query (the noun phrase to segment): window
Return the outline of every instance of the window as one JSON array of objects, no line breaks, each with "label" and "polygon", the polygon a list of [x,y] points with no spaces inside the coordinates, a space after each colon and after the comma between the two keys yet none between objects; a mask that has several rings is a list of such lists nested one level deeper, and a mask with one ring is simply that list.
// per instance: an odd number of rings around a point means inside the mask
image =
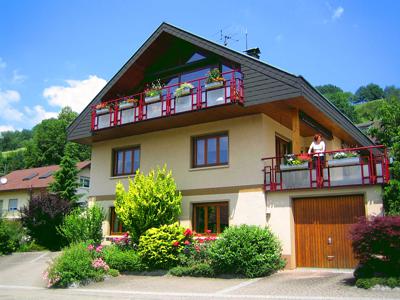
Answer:
[{"label": "window", "polygon": [[89,177],[81,176],[80,177],[80,187],[87,188],[89,188],[90,184],[90,179]]},{"label": "window", "polygon": [[193,167],[202,167],[209,166],[224,165],[228,164],[228,152],[229,154],[228,145],[228,133],[213,135],[201,137],[197,137],[193,139]]},{"label": "window", "polygon": [[111,207],[110,210],[110,234],[113,235],[120,235],[124,232],[126,232],[126,230],[123,224],[118,218],[118,217],[115,212],[115,207]]},{"label": "window", "polygon": [[196,52],[196,53],[193,54],[186,63],[191,63],[197,61],[202,60],[206,58],[205,56],[201,54]]},{"label": "window", "polygon": [[2,217],[3,211],[3,200],[0,200],[0,219]]},{"label": "window", "polygon": [[194,230],[198,233],[206,233],[208,229],[213,233],[221,233],[224,229],[228,227],[229,223],[229,209],[228,202],[217,202],[215,203],[205,203],[193,204],[193,226]]},{"label": "window", "polygon": [[11,211],[17,211],[18,207],[18,199],[9,199],[8,210]]},{"label": "window", "polygon": [[140,150],[139,146],[134,148],[131,148],[118,150],[114,150],[114,159],[113,176],[130,175],[135,173],[138,168],[139,170],[140,162]]}]

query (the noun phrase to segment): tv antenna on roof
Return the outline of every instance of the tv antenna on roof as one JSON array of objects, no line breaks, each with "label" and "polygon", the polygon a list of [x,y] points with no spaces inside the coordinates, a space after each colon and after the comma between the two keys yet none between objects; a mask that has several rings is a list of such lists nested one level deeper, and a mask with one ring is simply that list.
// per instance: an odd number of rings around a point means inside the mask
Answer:
[{"label": "tv antenna on roof", "polygon": [[235,35],[237,34],[231,35],[227,34],[223,34],[223,30],[221,28],[220,33],[220,41],[223,42],[224,46],[227,46],[228,45],[228,41],[231,40],[236,42],[240,41],[237,39],[233,39],[234,35]]}]

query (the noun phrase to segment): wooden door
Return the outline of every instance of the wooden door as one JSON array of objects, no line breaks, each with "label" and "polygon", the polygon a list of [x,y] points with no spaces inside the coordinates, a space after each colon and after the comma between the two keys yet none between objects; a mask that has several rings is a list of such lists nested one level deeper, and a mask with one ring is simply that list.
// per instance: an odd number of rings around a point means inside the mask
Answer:
[{"label": "wooden door", "polygon": [[363,195],[352,195],[350,196],[343,196],[295,199],[294,204],[295,237],[296,239],[296,261],[297,267],[347,268],[353,268],[357,265],[357,261],[354,256],[349,235],[350,226],[355,223],[357,218],[365,215],[365,209]]}]

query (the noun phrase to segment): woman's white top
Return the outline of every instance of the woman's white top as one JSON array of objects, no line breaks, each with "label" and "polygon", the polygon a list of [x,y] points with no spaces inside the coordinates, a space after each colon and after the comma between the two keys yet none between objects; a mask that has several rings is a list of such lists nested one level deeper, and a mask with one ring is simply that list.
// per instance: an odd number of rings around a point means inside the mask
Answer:
[{"label": "woman's white top", "polygon": [[323,156],[325,151],[325,145],[324,141],[320,141],[318,144],[313,141],[310,146],[309,151],[308,149],[308,154],[314,153],[314,156]]}]

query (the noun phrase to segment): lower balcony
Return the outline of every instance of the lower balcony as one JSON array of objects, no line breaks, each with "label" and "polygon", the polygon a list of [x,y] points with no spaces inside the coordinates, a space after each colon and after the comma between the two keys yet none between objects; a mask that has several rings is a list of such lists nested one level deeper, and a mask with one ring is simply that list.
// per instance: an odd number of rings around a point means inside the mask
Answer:
[{"label": "lower balcony", "polygon": [[263,158],[264,166],[264,183],[265,191],[280,191],[296,189],[317,189],[334,187],[384,184],[388,182],[390,177],[389,168],[389,162],[386,148],[383,146],[373,146],[327,151],[320,155],[294,154],[287,155],[283,157],[273,157]]},{"label": "lower balcony", "polygon": [[[243,104],[244,99],[242,73],[235,71],[231,71],[221,74],[221,80],[216,82],[206,83],[206,77],[199,78],[185,83],[189,87],[182,88],[182,84],[178,84],[161,87],[156,94],[151,97],[146,95],[146,91],[114,100],[106,101],[92,107],[91,130],[93,131],[125,125],[152,119],[156,119],[189,112],[236,103]],[[180,87],[180,93],[176,92]]]}]

